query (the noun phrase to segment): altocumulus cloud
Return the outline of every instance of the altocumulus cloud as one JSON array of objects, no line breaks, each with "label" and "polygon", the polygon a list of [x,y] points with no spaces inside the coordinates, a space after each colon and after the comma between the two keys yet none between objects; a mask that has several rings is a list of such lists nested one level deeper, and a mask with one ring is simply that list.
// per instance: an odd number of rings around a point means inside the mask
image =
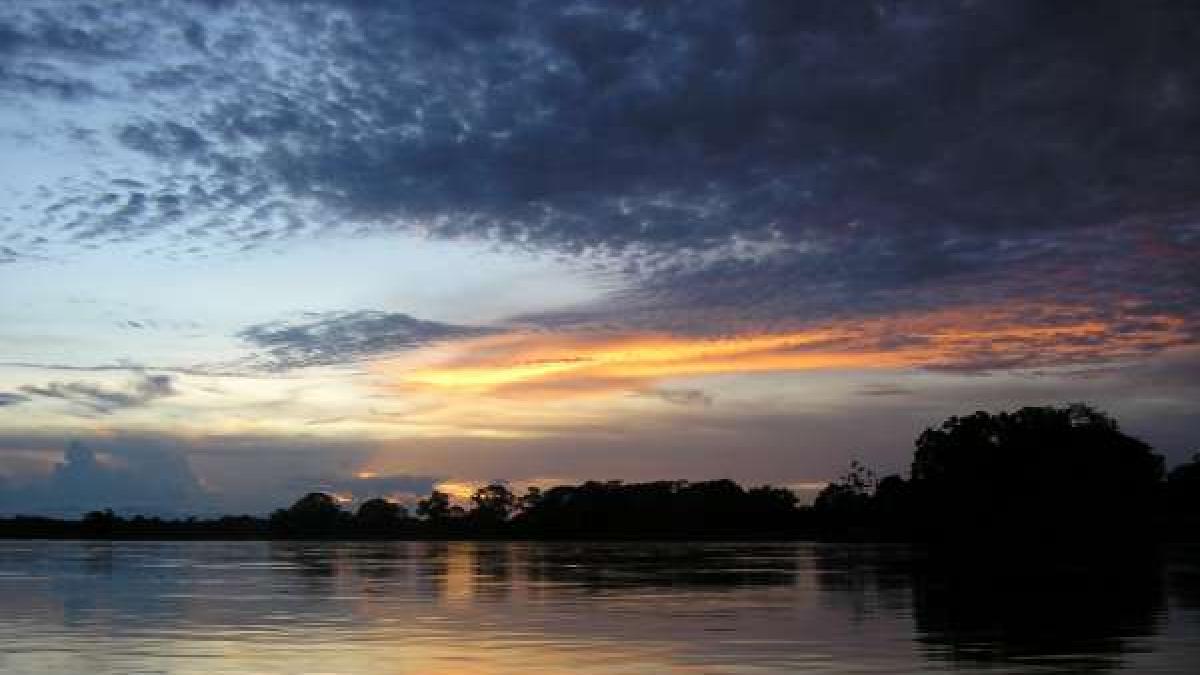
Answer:
[{"label": "altocumulus cloud", "polygon": [[[1198,70],[1190,49],[1200,12],[1187,3],[1060,5],[1035,2],[908,5],[894,2],[568,3],[530,1],[423,4],[406,2],[188,3],[172,13],[129,2],[99,11],[71,2],[52,14],[24,2],[9,11],[6,45],[17,70],[61,73],[64,64],[112,97],[149,85],[165,108],[102,131],[127,150],[191,168],[168,185],[117,177],[104,194],[109,225],[73,228],[85,238],[128,237],[132,227],[194,208],[262,209],[239,233],[247,240],[288,233],[281,195],[310,199],[352,222],[423,227],[448,235],[484,235],[568,246],[706,246],[735,234],[837,245],[841,226],[853,221],[898,247],[998,230],[1009,237],[1153,212],[1165,215],[1197,207],[1190,180],[1200,148],[1192,105]],[[36,94],[14,82],[15,93]]]},{"label": "altocumulus cloud", "polygon": [[[1002,3],[800,2],[331,2],[191,2],[151,8],[142,3],[14,3],[0,11],[0,87],[21,103],[69,100],[104,112],[116,102],[134,111],[117,122],[90,127],[75,113],[62,143],[83,143],[109,161],[94,174],[66,177],[28,205],[36,217],[6,242],[12,257],[49,245],[94,246],[168,232],[192,254],[257,246],[310,234],[415,231],[438,237],[480,238],[606,260],[629,278],[631,289],[605,305],[530,319],[561,327],[594,325],[690,332],[745,326],[767,331],[814,319],[926,310],[1022,298],[1031,303],[1095,308],[1097,321],[1116,326],[1182,316],[1194,342],[1200,297],[1200,204],[1194,178],[1200,170],[1200,60],[1193,58],[1200,8],[1189,2]],[[274,340],[280,367],[329,362],[359,353],[281,334],[249,333],[247,340]]]}]

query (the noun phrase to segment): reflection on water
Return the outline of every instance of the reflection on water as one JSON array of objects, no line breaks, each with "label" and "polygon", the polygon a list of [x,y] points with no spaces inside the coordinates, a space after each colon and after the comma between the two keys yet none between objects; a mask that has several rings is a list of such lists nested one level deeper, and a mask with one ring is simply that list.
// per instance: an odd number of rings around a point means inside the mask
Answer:
[{"label": "reflection on water", "polygon": [[1161,562],[1123,566],[1119,576],[1082,568],[1054,576],[971,575],[906,547],[800,544],[239,543],[0,542],[0,673],[586,673],[947,672],[1196,672],[1200,659],[1200,555],[1192,549],[1173,548]]}]

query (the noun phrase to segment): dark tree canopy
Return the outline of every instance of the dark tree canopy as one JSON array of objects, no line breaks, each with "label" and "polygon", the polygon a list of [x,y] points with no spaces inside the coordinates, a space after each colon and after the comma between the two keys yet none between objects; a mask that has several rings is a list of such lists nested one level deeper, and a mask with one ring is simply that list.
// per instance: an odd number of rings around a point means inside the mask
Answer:
[{"label": "dark tree canopy", "polygon": [[1200,453],[1196,453],[1190,462],[1182,464],[1171,471],[1166,482],[1166,508],[1175,536],[1187,539],[1200,535]]},{"label": "dark tree canopy", "polygon": [[919,528],[944,537],[968,537],[976,533],[1047,537],[1131,535],[1152,524],[1163,471],[1163,461],[1146,443],[1122,433],[1114,419],[1083,404],[1066,407],[1027,407],[1011,413],[978,412],[970,416],[950,418],[938,427],[928,429],[917,439],[912,471],[912,488]]},{"label": "dark tree canopy", "polygon": [[449,494],[435,490],[426,498],[419,500],[416,509],[417,515],[429,521],[435,522],[461,515],[462,508],[452,505]]},{"label": "dark tree canopy", "polygon": [[746,490],[729,479],[699,482],[674,481],[628,484],[619,481],[589,482],[575,486],[559,486],[527,495],[525,509],[512,521],[517,530],[544,537],[646,538],[780,536],[794,529],[797,523],[796,497],[789,490],[767,486]]},{"label": "dark tree canopy", "polygon": [[374,498],[364,501],[359,507],[355,516],[355,522],[359,529],[368,532],[386,533],[399,527],[408,519],[407,509],[399,504],[384,498]]},{"label": "dark tree canopy", "polygon": [[477,518],[494,522],[504,522],[511,516],[518,506],[518,498],[503,484],[495,483],[480,488],[472,495],[473,513]]},{"label": "dark tree canopy", "polygon": [[824,516],[854,521],[864,516],[869,509],[876,484],[875,477],[871,470],[856,460],[853,460],[845,476],[839,481],[832,482],[820,492],[814,502],[814,509]]},{"label": "dark tree canopy", "polygon": [[272,528],[283,533],[300,536],[329,536],[342,529],[350,523],[350,515],[343,510],[337,500],[331,495],[315,491],[304,496],[288,508],[275,511],[271,516],[270,521]]}]

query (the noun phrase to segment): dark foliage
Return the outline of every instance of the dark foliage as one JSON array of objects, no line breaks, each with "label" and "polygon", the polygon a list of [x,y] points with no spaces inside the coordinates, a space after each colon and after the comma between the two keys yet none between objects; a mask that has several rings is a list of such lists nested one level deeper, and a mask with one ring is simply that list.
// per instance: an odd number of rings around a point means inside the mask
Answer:
[{"label": "dark foliage", "polygon": [[1165,488],[1165,499],[1171,536],[1175,538],[1193,540],[1200,536],[1200,453],[1196,453],[1190,462],[1181,465],[1172,470],[1168,475]]},{"label": "dark foliage", "polygon": [[914,511],[917,530],[939,538],[958,538],[975,533],[1056,539],[1083,536],[1127,536],[1143,531],[1154,518],[1163,470],[1163,460],[1146,444],[1121,432],[1115,420],[1084,405],[1061,408],[1024,408],[1016,412],[991,415],[981,412],[965,418],[952,418],[937,429],[928,429],[917,439],[912,472]]},{"label": "dark foliage", "polygon": [[408,511],[404,506],[382,498],[372,498],[362,503],[357,510],[354,520],[355,527],[359,533],[368,536],[385,537],[401,535],[406,532],[411,521]]},{"label": "dark foliage", "polygon": [[1121,432],[1115,420],[1083,404],[1064,407],[1023,408],[1013,413],[977,413],[964,417],[952,417],[938,427],[928,429],[918,437],[909,481],[894,475],[877,482],[862,466],[853,465],[850,475],[822,491],[815,505],[822,526],[835,535],[942,541],[1025,539],[1063,542],[1083,539],[1135,537],[1153,533],[1160,519],[1163,463],[1148,445]]},{"label": "dark foliage", "polygon": [[332,537],[349,530],[353,522],[352,517],[344,511],[333,496],[323,493],[314,492],[303,497],[288,508],[275,511],[269,518],[269,526],[272,531],[287,536]]},{"label": "dark foliage", "polygon": [[720,538],[787,536],[794,534],[799,522],[795,496],[787,490],[765,486],[748,490],[729,480],[703,482],[669,481],[637,484],[592,481],[578,486],[563,486],[552,488],[524,501],[525,507],[512,523],[516,532],[548,538]]},{"label": "dark foliage", "polygon": [[452,505],[448,494],[435,490],[426,498],[419,501],[416,509],[417,515],[429,522],[438,523],[454,518],[460,518],[463,514],[463,510],[459,507]]}]

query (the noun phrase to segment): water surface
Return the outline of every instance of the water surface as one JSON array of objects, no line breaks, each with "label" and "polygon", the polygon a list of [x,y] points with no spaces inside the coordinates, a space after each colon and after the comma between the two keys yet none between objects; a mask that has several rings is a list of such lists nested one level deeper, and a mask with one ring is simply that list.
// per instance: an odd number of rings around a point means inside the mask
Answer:
[{"label": "water surface", "polygon": [[1189,549],[1172,549],[1165,560],[1098,579],[1082,570],[1069,584],[955,575],[924,563],[921,553],[904,547],[808,544],[611,544],[0,541],[0,673],[604,673],[731,673],[1064,672],[1200,673],[1200,559]]}]

